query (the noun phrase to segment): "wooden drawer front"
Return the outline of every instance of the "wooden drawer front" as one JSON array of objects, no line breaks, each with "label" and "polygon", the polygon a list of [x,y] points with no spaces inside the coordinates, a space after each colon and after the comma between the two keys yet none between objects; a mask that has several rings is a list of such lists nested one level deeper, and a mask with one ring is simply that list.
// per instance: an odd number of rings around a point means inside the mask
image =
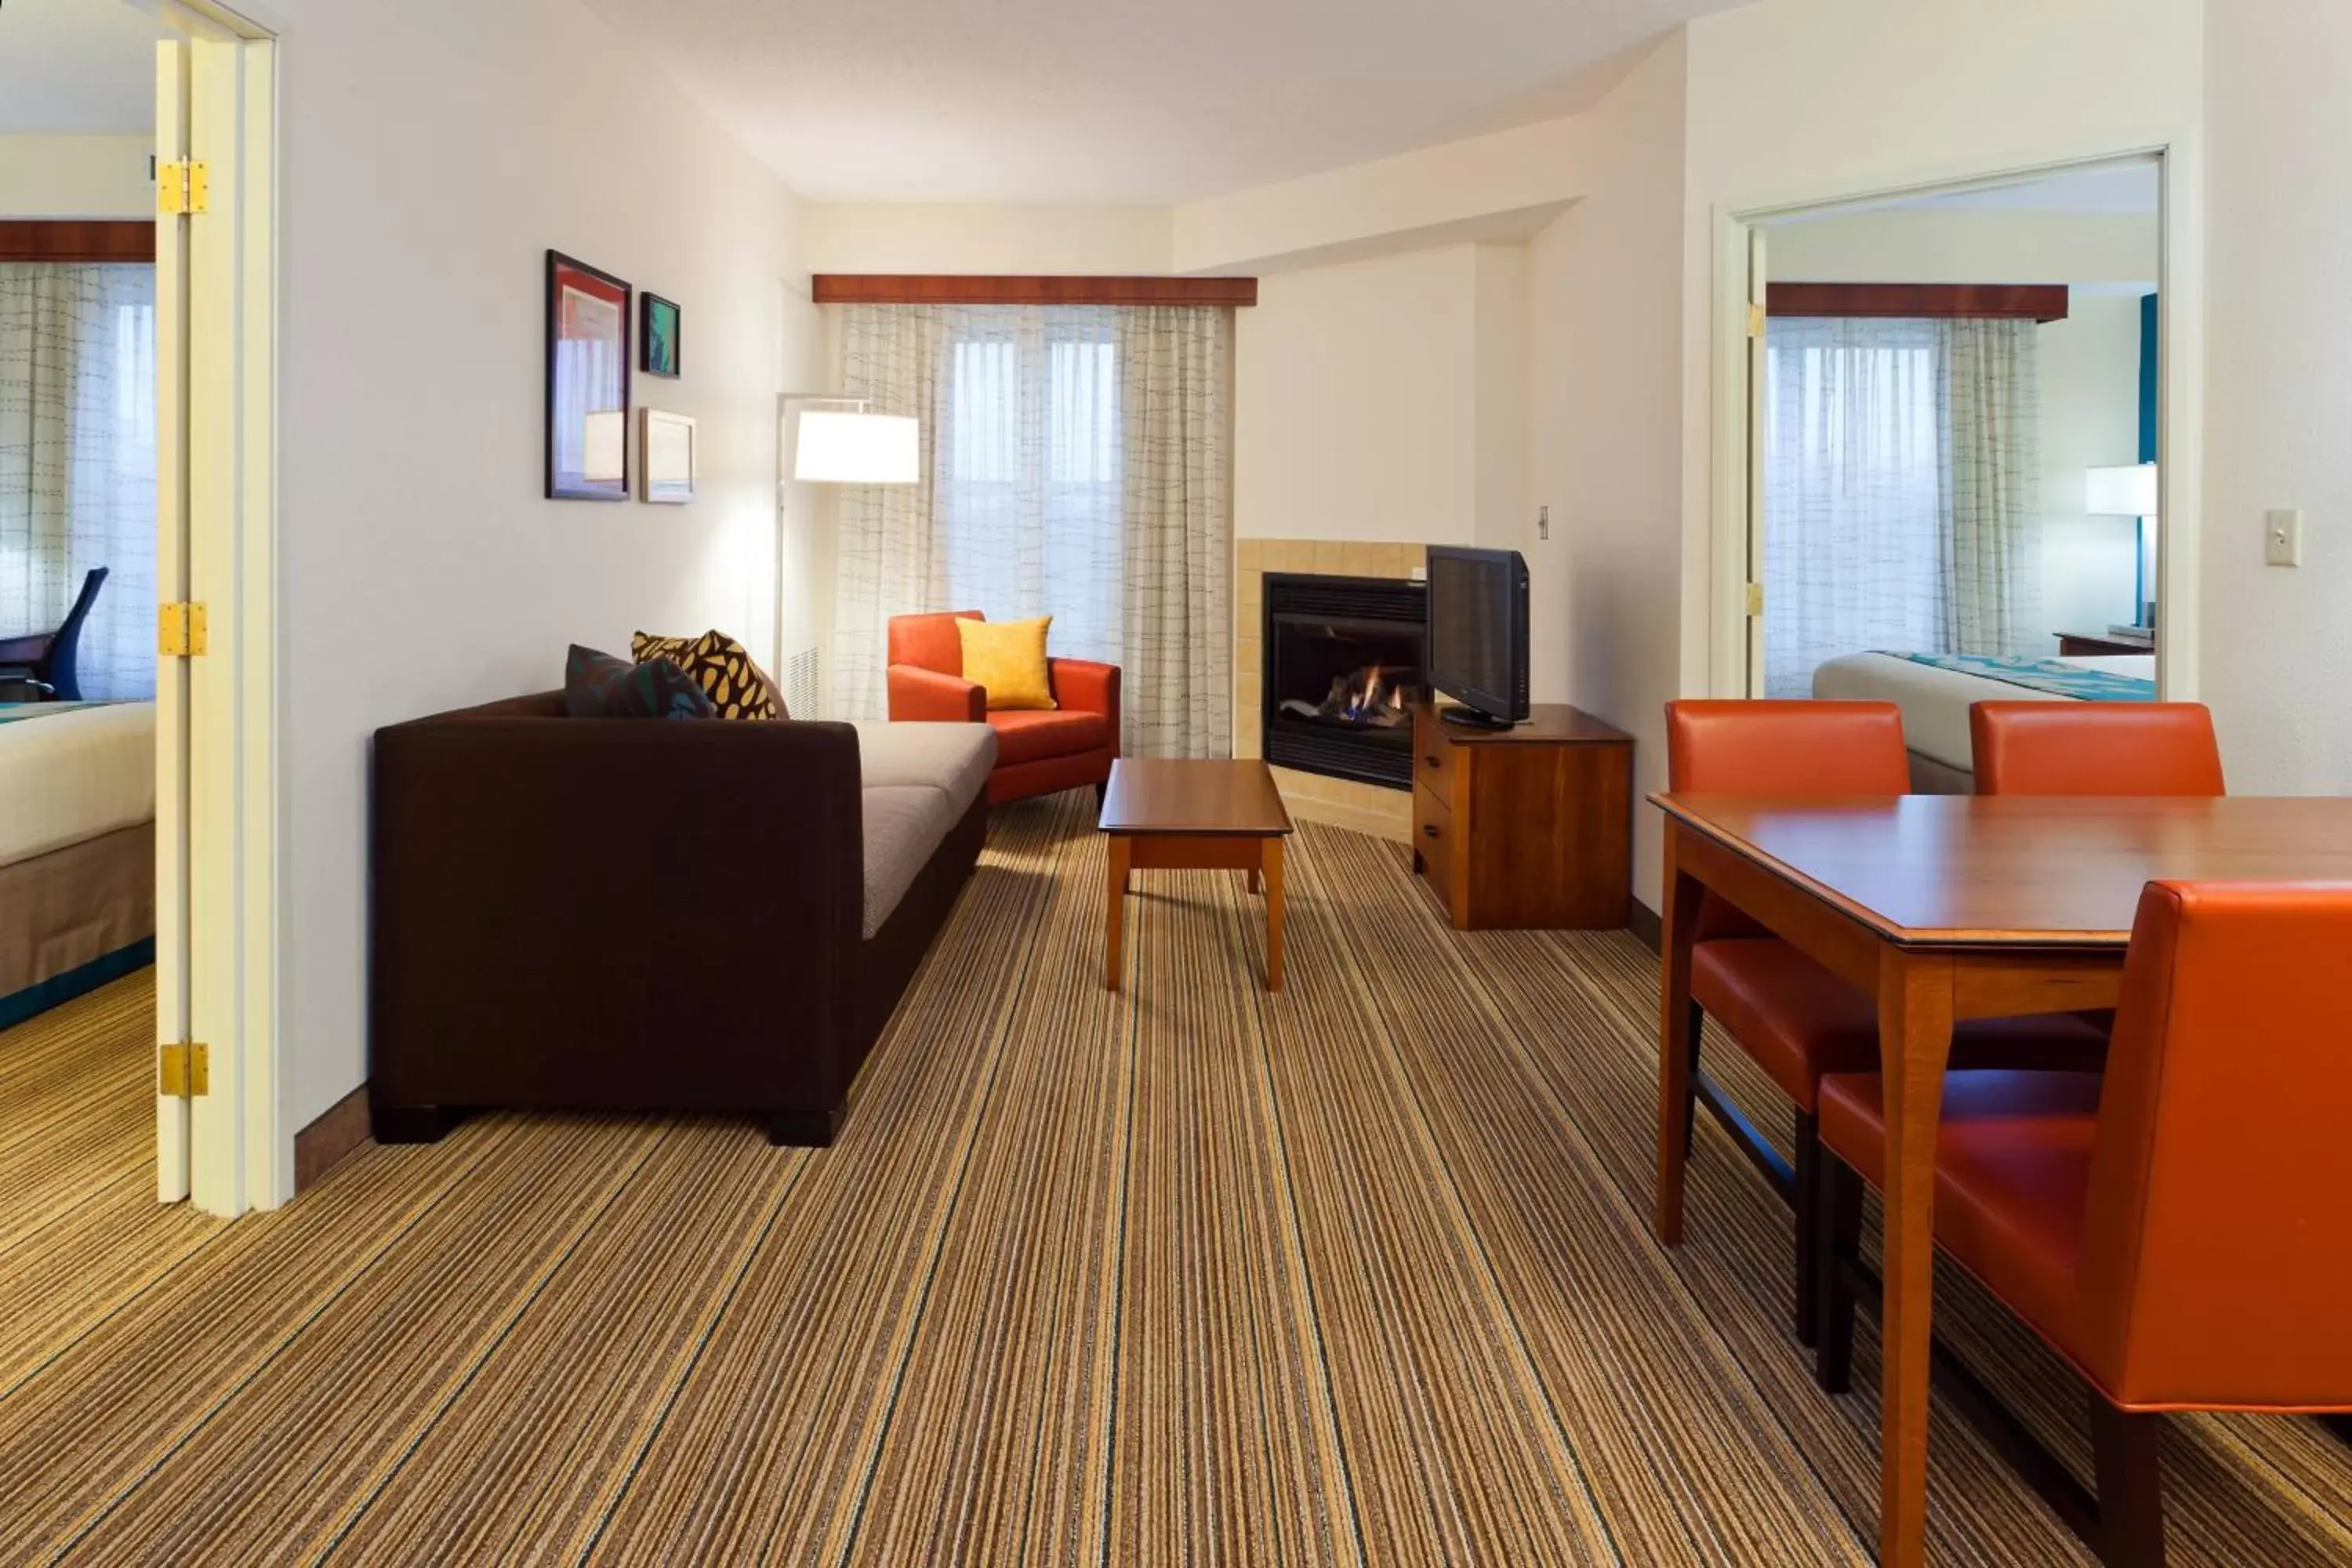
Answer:
[{"label": "wooden drawer front", "polygon": [[1460,916],[1456,894],[1459,875],[1455,826],[1453,811],[1430,787],[1423,784],[1414,789],[1414,820],[1412,843],[1415,870],[1428,882],[1448,917],[1458,923]]},{"label": "wooden drawer front", "polygon": [[1416,785],[1432,790],[1440,804],[1454,808],[1460,799],[1456,787],[1461,754],[1443,731],[1443,721],[1423,711],[1415,723],[1413,767]]}]

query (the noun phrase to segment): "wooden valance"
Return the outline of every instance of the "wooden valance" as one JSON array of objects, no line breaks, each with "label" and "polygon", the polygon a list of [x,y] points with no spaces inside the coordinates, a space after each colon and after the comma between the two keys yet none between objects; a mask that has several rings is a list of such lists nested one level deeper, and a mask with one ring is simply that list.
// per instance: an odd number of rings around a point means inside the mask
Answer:
[{"label": "wooden valance", "polygon": [[2070,291],[2065,285],[1969,285],[1881,283],[1813,283],[1772,281],[1767,289],[1767,315],[1788,317],[1887,318],[1958,318],[2028,319],[2043,323],[2067,319]]},{"label": "wooden valance", "polygon": [[818,304],[921,304],[1255,306],[1257,302],[1258,280],[1253,277],[1129,277],[882,274],[816,274],[813,279],[813,300]]},{"label": "wooden valance", "polygon": [[62,221],[0,220],[0,262],[100,263],[152,263],[155,258],[155,224],[152,221]]}]

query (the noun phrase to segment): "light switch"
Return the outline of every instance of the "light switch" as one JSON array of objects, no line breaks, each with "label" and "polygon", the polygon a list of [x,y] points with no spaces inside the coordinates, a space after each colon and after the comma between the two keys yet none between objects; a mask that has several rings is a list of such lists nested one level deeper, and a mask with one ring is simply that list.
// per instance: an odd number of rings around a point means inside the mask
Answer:
[{"label": "light switch", "polygon": [[2265,521],[2265,559],[2268,565],[2281,567],[2299,567],[2301,563],[2303,534],[2303,511],[2299,509],[2279,509],[2267,511]]}]

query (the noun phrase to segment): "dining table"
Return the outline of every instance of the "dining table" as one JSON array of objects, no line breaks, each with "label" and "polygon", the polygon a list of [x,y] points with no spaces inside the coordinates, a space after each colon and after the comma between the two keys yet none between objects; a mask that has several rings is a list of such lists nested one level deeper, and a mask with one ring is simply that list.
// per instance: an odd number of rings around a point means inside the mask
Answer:
[{"label": "dining table", "polygon": [[2138,898],[2148,881],[2352,882],[2352,798],[2227,796],[2215,798],[1919,795],[1804,799],[1667,792],[1650,798],[1664,813],[1656,1236],[1670,1247],[1683,1238],[1686,1094],[1693,1068],[1692,956],[1703,894],[1710,890],[1876,1002],[1887,1147],[1883,1213],[1880,1563],[1893,1568],[1922,1564],[1926,1545],[1935,1152],[1945,1071],[1956,1020],[2115,1008]]}]

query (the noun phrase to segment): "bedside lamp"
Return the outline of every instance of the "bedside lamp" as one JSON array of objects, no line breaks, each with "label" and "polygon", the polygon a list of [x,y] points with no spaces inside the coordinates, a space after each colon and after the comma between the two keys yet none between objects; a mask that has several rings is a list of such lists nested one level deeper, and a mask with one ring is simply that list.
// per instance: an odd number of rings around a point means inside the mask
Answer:
[{"label": "bedside lamp", "polygon": [[2085,510],[2089,515],[2136,518],[2139,522],[2137,559],[2136,603],[2141,626],[2154,626],[2153,605],[2150,590],[2155,578],[2155,560],[2160,497],[2159,466],[2152,462],[2120,466],[2095,467],[2086,470]]}]

